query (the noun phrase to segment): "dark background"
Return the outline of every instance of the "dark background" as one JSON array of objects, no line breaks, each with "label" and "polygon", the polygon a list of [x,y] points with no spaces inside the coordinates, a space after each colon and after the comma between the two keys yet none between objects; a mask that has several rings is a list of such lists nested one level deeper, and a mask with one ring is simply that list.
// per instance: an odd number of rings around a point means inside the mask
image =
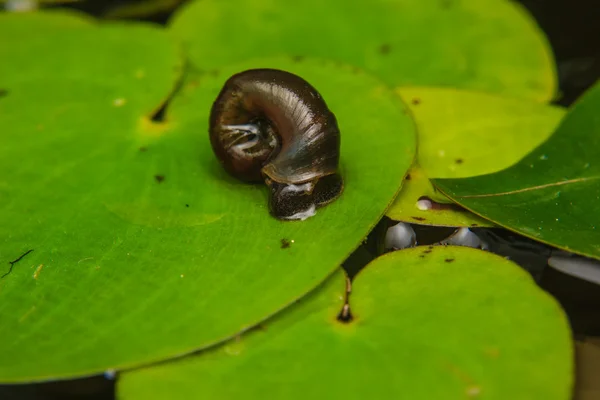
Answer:
[{"label": "dark background", "polygon": [[[557,66],[561,96],[556,100],[557,104],[568,106],[575,100],[600,77],[600,0],[519,0],[529,10],[548,37],[555,55]],[[576,339],[584,340],[591,337],[600,337],[600,287],[549,269],[539,284],[559,300],[568,314]],[[81,399],[104,400],[114,399],[114,382],[101,376],[75,380],[25,385],[0,386],[0,400],[38,400]],[[575,399],[600,399],[600,392],[595,392],[599,397],[595,397],[587,388],[589,380],[597,375],[600,383],[600,357],[595,358],[587,354],[580,354],[584,348],[579,341],[578,346],[578,375]],[[96,16],[101,16],[112,7],[127,2],[122,0],[89,0],[67,6],[84,11]],[[160,12],[143,19],[163,24],[172,12]]]}]

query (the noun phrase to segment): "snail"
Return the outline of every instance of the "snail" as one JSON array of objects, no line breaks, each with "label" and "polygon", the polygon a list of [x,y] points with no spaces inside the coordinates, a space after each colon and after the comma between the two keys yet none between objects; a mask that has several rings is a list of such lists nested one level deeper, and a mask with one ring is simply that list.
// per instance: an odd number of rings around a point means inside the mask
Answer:
[{"label": "snail", "polygon": [[289,72],[273,69],[252,69],[234,75],[228,79],[212,106],[209,125],[209,133],[212,149],[225,170],[234,177],[245,182],[263,182],[270,188],[269,205],[270,214],[279,219],[290,220],[303,220],[314,215],[316,209],[333,201],[340,196],[343,189],[343,180],[338,170],[340,154],[340,134],[336,119],[317,90],[302,78]]}]

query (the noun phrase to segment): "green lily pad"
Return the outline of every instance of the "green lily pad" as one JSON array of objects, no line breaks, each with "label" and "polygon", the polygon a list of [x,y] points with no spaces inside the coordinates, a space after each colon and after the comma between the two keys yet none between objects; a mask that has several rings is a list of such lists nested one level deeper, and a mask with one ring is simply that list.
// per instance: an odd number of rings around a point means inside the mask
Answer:
[{"label": "green lily pad", "polygon": [[419,164],[430,177],[439,178],[453,178],[466,177],[496,172],[514,164],[551,136],[566,112],[560,107],[540,104],[525,100],[454,89],[434,88],[402,88],[397,91],[409,106],[418,126],[419,140],[418,156]]},{"label": "green lily pad", "polygon": [[[453,89],[416,87],[398,89],[399,93],[409,106],[417,124],[419,144],[417,160],[419,165],[410,170],[411,178],[387,212],[388,217],[400,221],[445,226],[493,226],[493,224],[471,213],[446,204],[452,202],[433,188],[428,178],[453,178],[473,176],[499,171],[514,164],[551,135],[565,113],[562,108],[544,105],[524,100]],[[423,210],[417,207],[417,201],[423,197],[427,197],[438,203],[434,209]]]},{"label": "green lily pad", "polygon": [[[406,176],[404,184],[399,194],[386,212],[387,216],[394,220],[416,224],[439,226],[464,227],[494,227],[494,224],[460,207],[438,192],[433,186],[421,167],[415,164],[411,168]],[[429,209],[423,206],[423,201],[431,203]]]},{"label": "green lily pad", "polygon": [[356,278],[350,299],[353,321],[345,323],[335,320],[343,305],[344,281],[341,273],[336,274],[317,290],[292,307],[252,331],[225,344],[179,361],[127,372],[120,376],[118,383],[118,397],[124,400],[179,399],[199,398],[214,399],[260,398],[287,399],[357,399],[376,398],[445,399],[483,398],[490,399],[545,399],[566,400],[570,398],[573,372],[572,346],[568,323],[557,302],[537,287],[527,273],[511,262],[486,252],[468,248],[448,246],[431,248],[422,247],[391,253],[372,262]]},{"label": "green lily pad", "polygon": [[[19,382],[94,374],[107,369],[121,369],[168,358],[214,344],[252,326],[291,303],[318,285],[353,251],[379,219],[396,194],[415,154],[415,127],[398,97],[379,80],[355,69],[318,61],[293,62],[287,59],[266,59],[230,66],[211,76],[190,76],[171,103],[162,123],[152,123],[128,103],[114,104],[115,91],[134,90],[93,76],[89,82],[65,77],[24,80],[13,82],[1,99],[0,170],[11,172],[0,177],[0,261],[5,267],[32,248],[0,282],[0,382]],[[265,66],[293,71],[316,86],[337,116],[342,135],[341,172],[346,181],[343,196],[304,222],[282,222],[269,216],[266,186],[240,183],[224,173],[211,149],[208,136],[208,116],[212,103],[229,75],[248,68]],[[140,38],[117,45],[138,48]],[[73,50],[84,53],[88,47],[83,42]],[[97,29],[99,38],[110,29]],[[378,140],[371,140],[371,132],[377,132]],[[63,43],[46,43],[49,48]],[[160,59],[160,47],[153,58]]]},{"label": "green lily pad", "polygon": [[56,12],[0,13],[0,33],[5,39],[0,47],[0,60],[11,60],[0,64],[0,88],[10,91],[11,84],[38,79],[54,79],[65,78],[72,81],[91,82],[115,89],[115,104],[123,104],[139,113],[149,114],[163,102],[172,90],[175,82],[181,75],[183,62],[181,49],[160,27],[149,24],[98,24],[89,18],[77,13]]},{"label": "green lily pad", "polygon": [[543,101],[553,98],[556,86],[553,56],[543,34],[525,10],[516,3],[503,0],[375,0],[370,2],[337,0],[333,1],[307,0],[303,1],[243,0],[226,1],[212,0],[197,0],[184,5],[169,24],[174,35],[184,41],[193,64],[206,71],[248,58],[286,54],[300,57],[307,56],[331,59],[360,67],[378,76],[391,86],[419,85],[449,86],[507,94]]},{"label": "green lily pad", "polygon": [[450,198],[471,211],[504,227],[539,241],[576,253],[600,259],[600,153],[600,119],[597,114],[600,107],[600,85],[596,85],[570,110],[552,136],[515,165],[507,169],[493,174],[463,179],[437,179],[433,181],[434,185]]}]

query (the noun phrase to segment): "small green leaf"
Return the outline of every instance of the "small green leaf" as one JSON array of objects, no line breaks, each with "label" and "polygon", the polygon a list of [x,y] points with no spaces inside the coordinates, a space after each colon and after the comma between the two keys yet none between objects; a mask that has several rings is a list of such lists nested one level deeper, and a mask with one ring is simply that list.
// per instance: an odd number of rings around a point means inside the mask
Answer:
[{"label": "small green leaf", "polygon": [[544,105],[524,100],[474,92],[453,89],[414,87],[397,90],[410,107],[418,128],[418,164],[410,172],[411,179],[399,195],[387,213],[390,218],[401,221],[442,226],[490,226],[494,225],[469,212],[458,210],[456,206],[439,204],[438,209],[422,210],[417,207],[417,201],[425,196],[441,203],[451,202],[432,188],[428,178],[452,178],[472,176],[499,171],[512,165],[550,136],[564,114],[563,108]]},{"label": "small green leaf", "polygon": [[568,323],[557,302],[537,287],[527,273],[511,262],[497,256],[474,249],[449,246],[432,248],[419,247],[392,253],[377,259],[365,268],[355,280],[350,300],[353,320],[347,324],[335,320],[343,305],[344,282],[342,274],[337,273],[315,292],[251,332],[222,345],[186,359],[123,373],[118,382],[118,397],[124,400],[179,399],[201,398],[212,399],[307,399],[336,399],[397,398],[449,400],[471,398],[528,400],[533,399],[566,400],[570,398],[573,370],[572,345]]},{"label": "small green leaf", "polygon": [[514,164],[549,137],[556,128],[565,113],[561,107],[545,105],[525,100],[454,89],[416,87],[412,88],[400,88],[398,92],[408,105],[417,123],[419,139],[418,156],[419,164],[431,178],[452,178],[467,177],[500,171]]},{"label": "small green leaf", "polygon": [[[379,220],[397,192],[416,151],[414,126],[399,98],[380,81],[351,67],[311,60],[263,59],[226,67],[213,76],[190,76],[170,105],[162,123],[152,123],[128,103],[114,103],[115,93],[127,89],[92,77],[91,81],[48,78],[13,82],[0,102],[0,171],[11,171],[0,176],[0,264],[6,266],[29,249],[33,249],[0,282],[0,382],[18,382],[95,374],[107,369],[122,369],[180,355],[222,341],[258,323],[313,289],[343,262]],[[266,185],[243,184],[226,175],[213,153],[208,138],[208,116],[212,104],[228,76],[251,67],[268,67],[291,71],[307,79],[319,90],[338,119],[342,137],[341,172],[346,182],[342,196],[306,221],[280,222],[268,214]],[[138,42],[127,42],[133,53]],[[97,29],[100,38],[108,29]]]},{"label": "small green leaf", "polygon": [[[406,176],[402,189],[386,213],[387,216],[393,220],[416,224],[439,226],[464,227],[492,227],[494,224],[458,206],[442,195],[435,189],[421,167],[413,165]],[[434,205],[428,209],[423,206],[425,200]]]},{"label": "small green leaf", "polygon": [[301,57],[307,56],[331,59],[360,67],[378,76],[393,86],[419,85],[450,86],[501,93],[543,101],[553,98],[556,86],[553,57],[544,35],[524,9],[516,3],[502,0],[374,0],[367,3],[361,0],[343,0],[327,1],[315,0],[293,1],[261,0],[197,0],[181,8],[169,25],[173,33],[184,41],[193,63],[202,70],[211,70],[243,59],[284,54]]},{"label": "small green leaf", "polygon": [[600,85],[596,85],[571,109],[552,136],[513,167],[493,174],[463,179],[435,179],[434,184],[445,194],[466,208],[502,226],[539,241],[576,253],[600,259],[600,161],[600,119],[598,111],[600,107]]},{"label": "small green leaf", "polygon": [[4,39],[0,48],[0,60],[10,60],[10,62],[0,62],[0,88],[10,91],[12,84],[39,79],[67,79],[84,83],[92,82],[115,88],[115,102],[127,102],[127,107],[138,113],[148,114],[165,100],[182,72],[183,54],[174,41],[160,27],[149,24],[98,24],[88,17],[71,12],[0,13],[0,33]]}]

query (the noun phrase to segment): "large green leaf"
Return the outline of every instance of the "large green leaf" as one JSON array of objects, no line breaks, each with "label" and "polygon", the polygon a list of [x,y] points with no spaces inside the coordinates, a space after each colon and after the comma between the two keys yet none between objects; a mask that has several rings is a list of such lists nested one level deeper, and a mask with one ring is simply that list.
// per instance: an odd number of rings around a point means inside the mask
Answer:
[{"label": "large green leaf", "polygon": [[87,17],[78,14],[59,12],[35,12],[20,14],[0,14],[0,33],[3,39],[0,50],[0,80],[0,87],[10,91],[10,85],[34,79],[61,78],[99,84],[103,86],[115,88],[116,104],[127,103],[127,108],[139,114],[148,114],[165,100],[181,73],[183,61],[183,53],[173,40],[160,27],[148,24],[99,24]]},{"label": "large green leaf", "polygon": [[544,105],[524,100],[455,89],[406,87],[397,90],[409,105],[418,127],[418,164],[409,171],[411,177],[387,213],[390,218],[401,221],[433,225],[454,226],[488,226],[493,225],[471,213],[457,209],[454,205],[439,204],[436,208],[425,210],[418,207],[417,202],[423,195],[438,203],[449,203],[449,200],[435,191],[428,178],[454,178],[480,175],[499,171],[512,165],[549,137],[564,115],[563,108]]},{"label": "large green leaf", "polygon": [[600,85],[596,85],[572,108],[551,137],[511,168],[493,174],[463,179],[435,179],[434,184],[452,199],[470,210],[507,228],[537,240],[580,254],[600,259],[600,113]]},{"label": "large green leaf", "polygon": [[[85,25],[81,32],[75,29],[57,40],[62,28],[43,41],[47,29],[21,39],[22,55],[12,44],[3,52],[39,63],[23,73],[8,67],[0,103],[0,236],[0,259],[8,274],[0,280],[0,382],[17,382],[84,375],[143,364],[185,353],[220,341],[252,326],[302,296],[330,275],[362,240],[393,199],[414,156],[415,138],[412,122],[398,97],[377,79],[348,67],[307,60],[301,63],[280,59],[252,61],[226,68],[214,76],[189,77],[172,102],[163,123],[153,123],[146,117],[155,106],[143,95],[153,93],[164,99],[171,89],[174,62],[164,61],[177,52],[157,30],[125,25],[112,25],[93,28]],[[236,71],[260,66],[286,69],[301,75],[317,87],[337,116],[342,134],[341,166],[346,185],[342,197],[304,222],[281,222],[268,215],[266,186],[238,183],[223,171],[212,153],[207,134],[209,109],[226,79]],[[14,26],[35,31],[38,22],[62,27],[62,17],[36,15],[0,25],[0,37],[11,36]],[[54,53],[73,61],[72,72],[54,71]],[[110,60],[126,70],[116,77],[93,64]],[[152,73],[152,80],[139,81],[132,66]],[[149,37],[136,33],[138,29],[155,32]],[[371,132],[377,132],[378,140],[371,140]]]},{"label": "large green leaf", "polygon": [[431,248],[420,247],[393,253],[375,260],[360,273],[354,283],[350,303],[354,319],[348,324],[335,320],[343,305],[344,282],[342,274],[336,274],[314,293],[253,331],[218,347],[178,361],[124,373],[118,381],[118,393],[121,400],[182,399],[200,398],[207,399],[332,399],[401,398],[436,400],[479,398],[504,400],[509,399],[569,399],[573,371],[572,346],[568,324],[558,304],[535,285],[527,273],[509,261],[481,250],[448,246]]},{"label": "large green leaf", "polygon": [[452,86],[520,96],[543,101],[552,99],[555,89],[554,64],[550,49],[542,33],[524,9],[514,2],[503,0],[376,0],[295,1],[273,0],[199,0],[182,7],[170,24],[173,33],[184,40],[193,63],[204,70],[217,69],[224,65],[247,58],[285,54],[328,58],[358,66],[377,75],[393,86],[409,85]]}]

